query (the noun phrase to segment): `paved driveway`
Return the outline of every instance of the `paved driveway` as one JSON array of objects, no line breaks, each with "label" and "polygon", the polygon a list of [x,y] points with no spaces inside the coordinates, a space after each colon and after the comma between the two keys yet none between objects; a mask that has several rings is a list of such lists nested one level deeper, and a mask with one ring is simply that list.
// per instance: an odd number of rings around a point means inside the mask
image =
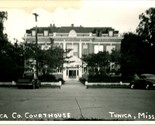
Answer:
[{"label": "paved driveway", "polygon": [[[74,120],[132,120],[155,120],[155,90],[134,90],[126,88],[94,88],[86,89],[84,85],[78,82],[74,81],[70,81],[63,85],[61,89],[57,88],[43,88],[34,90],[32,89],[28,89],[6,88],[0,88],[0,115],[0,120],[59,120],[57,119],[66,120],[70,119]],[[4,118],[5,113],[8,118]],[[3,118],[1,117],[3,114]]]}]

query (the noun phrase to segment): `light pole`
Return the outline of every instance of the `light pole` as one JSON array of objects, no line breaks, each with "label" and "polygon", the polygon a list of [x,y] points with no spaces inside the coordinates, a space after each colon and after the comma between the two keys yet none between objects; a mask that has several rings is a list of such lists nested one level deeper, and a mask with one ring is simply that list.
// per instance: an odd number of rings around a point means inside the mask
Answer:
[{"label": "light pole", "polygon": [[36,75],[38,79],[38,42],[37,29],[37,17],[40,16],[36,13],[33,13],[33,14],[35,17],[36,26],[35,29],[35,40],[36,48],[35,52],[36,66]]}]

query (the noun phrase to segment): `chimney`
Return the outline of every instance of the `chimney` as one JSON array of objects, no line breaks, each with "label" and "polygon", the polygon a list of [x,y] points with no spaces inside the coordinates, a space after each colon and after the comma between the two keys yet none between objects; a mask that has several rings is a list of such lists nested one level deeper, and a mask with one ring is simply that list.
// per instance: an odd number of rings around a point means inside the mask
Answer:
[{"label": "chimney", "polygon": [[74,27],[74,24],[71,24],[71,27]]},{"label": "chimney", "polygon": [[53,27],[55,27],[55,24],[53,24]]}]

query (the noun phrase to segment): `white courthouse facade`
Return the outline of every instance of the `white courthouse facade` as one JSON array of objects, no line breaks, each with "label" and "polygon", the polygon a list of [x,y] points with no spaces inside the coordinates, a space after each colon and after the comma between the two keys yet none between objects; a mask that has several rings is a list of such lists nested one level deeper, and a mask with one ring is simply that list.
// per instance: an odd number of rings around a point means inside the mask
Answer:
[{"label": "white courthouse facade", "polygon": [[[92,53],[97,53],[100,51],[107,51],[111,52],[112,48],[113,49],[119,50],[120,48],[122,37],[120,37],[119,32],[114,29],[110,27],[86,27],[80,26],[76,27],[72,24],[71,26],[65,27],[56,27],[55,25],[51,25],[48,27],[38,27],[37,29],[38,43],[42,48],[43,49],[47,49],[53,44],[62,48],[65,50],[67,49],[71,49],[71,50],[68,54],[69,56],[73,56],[68,60],[73,62],[66,64],[63,65],[63,70],[59,71],[58,74],[62,75],[63,79],[66,80],[72,80],[70,79],[78,80],[82,75],[85,71],[85,69],[86,65],[84,65],[80,58],[83,56],[81,55],[86,55]],[[26,36],[25,40],[28,42],[35,42],[35,28],[31,28],[31,29],[26,30]],[[51,43],[51,39],[53,39],[55,43]]]}]

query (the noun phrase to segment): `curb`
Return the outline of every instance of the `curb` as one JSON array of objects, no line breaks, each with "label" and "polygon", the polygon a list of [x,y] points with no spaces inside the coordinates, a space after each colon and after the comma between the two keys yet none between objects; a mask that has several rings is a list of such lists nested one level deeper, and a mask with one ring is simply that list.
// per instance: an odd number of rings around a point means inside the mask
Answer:
[{"label": "curb", "polygon": [[88,81],[85,81],[85,86],[90,85],[90,86],[93,85],[106,85],[104,86],[109,85],[124,85],[122,86],[127,85],[127,86],[131,83],[127,83],[119,82],[120,83],[116,82],[112,83],[111,82],[97,83],[98,82],[94,83],[88,83]]},{"label": "curb", "polygon": [[85,84],[86,88],[91,87],[110,87],[114,88],[119,87],[117,88],[122,87],[129,87],[130,83],[123,83],[121,82],[117,83],[119,82],[115,83],[105,83],[107,82],[103,83],[88,83],[88,81],[85,81]]},{"label": "curb", "polygon": [[[41,82],[41,86],[56,86],[61,87],[62,86],[62,82],[60,81],[58,82]],[[16,86],[16,82],[12,81],[13,82],[0,82],[0,86]]]}]

